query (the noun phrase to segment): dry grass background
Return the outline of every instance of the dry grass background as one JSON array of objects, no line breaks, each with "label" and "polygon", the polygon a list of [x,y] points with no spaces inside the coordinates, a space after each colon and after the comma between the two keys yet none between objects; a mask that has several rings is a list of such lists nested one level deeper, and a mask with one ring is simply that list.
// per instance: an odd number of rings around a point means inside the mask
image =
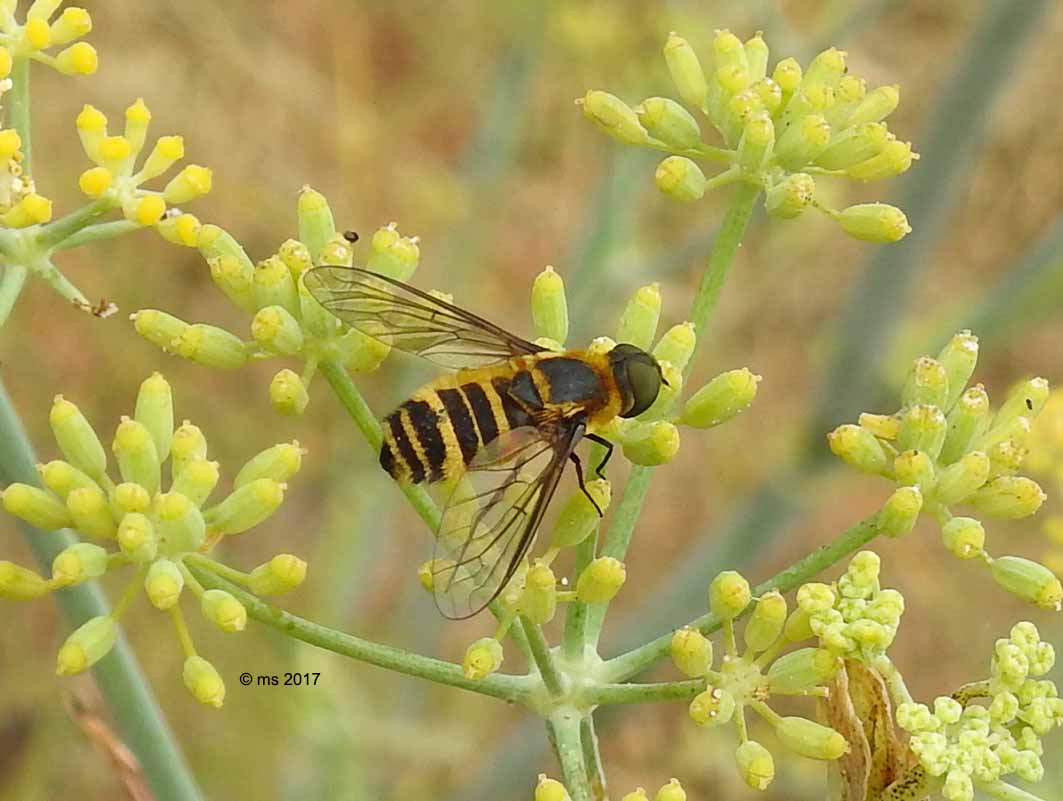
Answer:
[{"label": "dry grass background", "polygon": [[[672,28],[706,49],[713,28],[764,29],[774,53],[808,55],[827,41],[849,50],[851,69],[875,82],[899,82],[904,99],[890,127],[917,144],[985,6],[957,0],[700,2],[387,3],[332,0],[153,3],[110,0],[89,3],[102,65],[97,77],[75,81],[38,69],[34,74],[34,146],[38,182],[62,209],[79,203],[75,178],[84,166],[72,120],[84,102],[116,117],[138,95],[153,109],[153,133],[183,133],[190,160],[213,167],[215,191],[189,210],[228,229],[260,258],[293,233],[295,196],[305,182],[327,194],[340,225],[365,232],[391,220],[423,238],[420,284],[452,291],[458,301],[527,330],[527,286],[544,264],[556,264],[570,285],[575,340],[610,331],[623,299],[642,282],[662,281],[667,323],[682,320],[724,198],[680,208],[652,188],[653,159],[631,154],[591,130],[571,103],[589,87],[606,88],[632,100],[670,90],[659,47]],[[74,313],[39,285],[30,286],[0,342],[4,379],[42,455],[53,454],[45,411],[57,390],[76,400],[105,431],[129,410],[140,380],[160,368],[175,386],[179,417],[200,422],[218,459],[231,470],[267,443],[296,436],[311,452],[280,513],[257,533],[228,546],[227,559],[249,567],[279,550],[295,551],[311,562],[310,580],[288,603],[294,611],[361,635],[454,659],[488,623],[443,623],[417,586],[413,569],[425,556],[428,538],[321,383],[303,420],[279,419],[267,405],[268,365],[226,374],[164,356],[133,333],[124,313],[105,321]],[[256,626],[234,638],[197,628],[197,637],[230,685],[220,713],[197,706],[181,687],[179,650],[163,617],[142,607],[131,614],[126,630],[208,796],[217,799],[528,799],[536,773],[556,770],[538,724],[491,701],[414,682],[301,646]],[[813,405],[853,286],[874,250],[816,219],[757,225],[743,248],[694,378],[747,364],[765,376],[754,410],[715,432],[685,434],[682,452],[654,487],[629,558],[629,581],[606,628],[605,648],[628,639],[684,562],[717,541],[730,514],[802,446],[801,423]],[[985,129],[957,178],[943,234],[923,252],[912,292],[896,309],[887,362],[902,365],[924,343],[991,295],[1063,211],[1062,6],[1052,5],[1009,68],[1000,101],[979,111]],[[119,772],[79,726],[64,696],[95,708],[91,681],[54,678],[53,656],[67,629],[50,602],[0,607],[0,800],[122,799]],[[928,526],[905,539],[881,544],[887,584],[903,589],[910,606],[895,651],[916,696],[929,697],[983,674],[992,642],[1018,617],[1030,616],[1062,647],[1063,624],[1005,598],[980,570],[946,556]],[[62,266],[89,296],[113,299],[124,312],[148,306],[238,329],[247,323],[213,287],[199,255],[144,233],[62,255]],[[751,797],[734,775],[729,740],[696,731],[678,704],[604,714],[603,753],[616,791],[681,776],[693,799]],[[738,552],[743,569],[759,580],[876,508],[887,487],[844,471],[822,471],[794,486],[802,506],[770,546]],[[979,378],[999,394],[1012,379],[1035,372],[1063,382],[1063,315],[1056,310],[1023,321],[985,351]],[[382,414],[429,373],[401,358],[361,384]],[[817,798],[823,781],[820,766],[795,758],[782,761],[770,798]],[[317,688],[240,688],[238,672],[322,671]],[[1029,522],[992,531],[996,549],[1036,555],[1042,545]],[[0,555],[29,561],[15,527],[0,519]],[[894,190],[838,188],[847,202]],[[1063,800],[1060,770],[1044,796]],[[1063,761],[1059,736],[1049,747]]]}]

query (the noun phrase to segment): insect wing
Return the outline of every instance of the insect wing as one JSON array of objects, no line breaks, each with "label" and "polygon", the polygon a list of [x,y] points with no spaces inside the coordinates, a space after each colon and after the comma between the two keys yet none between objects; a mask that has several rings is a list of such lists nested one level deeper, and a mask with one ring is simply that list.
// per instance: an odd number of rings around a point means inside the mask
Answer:
[{"label": "insect wing", "polygon": [[306,272],[303,278],[306,288],[319,303],[346,324],[395,348],[419,355],[449,369],[481,367],[518,356],[541,352],[541,348],[465,310],[397,280],[359,268],[340,266],[321,266]]},{"label": "insect wing", "polygon": [[532,427],[522,427],[503,434],[475,457],[452,491],[443,513],[435,545],[433,563],[433,585],[437,607],[446,618],[458,619],[472,616],[489,604],[514,577],[533,542],[538,527],[563,473],[566,461],[576,442],[576,428],[558,424],[543,431]]}]

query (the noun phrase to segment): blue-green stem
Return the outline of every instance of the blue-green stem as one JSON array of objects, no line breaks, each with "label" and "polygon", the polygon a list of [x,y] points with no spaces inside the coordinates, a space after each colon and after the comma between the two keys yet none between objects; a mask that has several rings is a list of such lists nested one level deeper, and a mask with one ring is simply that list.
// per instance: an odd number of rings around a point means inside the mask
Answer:
[{"label": "blue-green stem", "polygon": [[[155,798],[161,801],[203,801],[203,796],[178,747],[171,731],[124,637],[120,637],[112,651],[92,668],[95,678],[117,724],[120,735],[136,756]],[[36,460],[21,423],[1,382],[0,385],[0,482],[39,483],[35,465]],[[93,617],[111,614],[111,607],[97,584],[89,582],[56,592],[56,601],[73,629]],[[61,550],[78,542],[71,532],[42,532],[22,523],[22,529],[38,563],[46,569]]]},{"label": "blue-green stem", "polygon": [[581,716],[577,710],[567,707],[563,707],[554,712],[548,720],[548,730],[562,770],[563,782],[573,801],[597,801],[592,794],[581,739]]},{"label": "blue-green stem", "polygon": [[531,655],[538,669],[544,685],[551,694],[558,697],[564,694],[566,687],[566,682],[559,670],[541,628],[524,617],[520,616],[520,622],[528,643]]},{"label": "blue-green stem", "polygon": [[[589,605],[576,599],[569,603],[566,616],[562,647],[562,653],[567,661],[572,662],[580,660],[584,657],[586,642],[586,627],[589,610]],[[596,536],[592,533],[576,546],[573,576],[578,577],[595,558]],[[596,457],[592,455],[592,463]]]},{"label": "blue-green stem", "polygon": [[25,283],[28,273],[27,267],[17,264],[10,264],[0,268],[4,271],[0,275],[0,326],[4,325],[20,295]]},{"label": "blue-green stem", "polygon": [[41,227],[37,236],[37,246],[45,251],[62,245],[64,241],[96,222],[102,216],[114,208],[114,200],[102,198],[91,202],[55,221]]},{"label": "blue-green stem", "polygon": [[54,251],[60,251],[67,250],[94,242],[103,241],[127,234],[144,228],[141,224],[128,220],[123,219],[88,225],[55,244]]},{"label": "blue-green stem", "polygon": [[598,740],[592,713],[587,713],[580,720],[580,738],[584,764],[590,791],[594,801],[608,801],[607,781],[600,755]]},{"label": "blue-green stem", "polygon": [[22,168],[26,174],[32,175],[31,165],[32,161],[30,111],[30,60],[22,57],[14,59],[10,76],[12,87],[8,94],[7,100],[8,124],[18,132],[21,142],[21,150],[23,155]]},{"label": "blue-green stem", "polygon": [[493,674],[478,680],[467,678],[460,665],[366,640],[315,623],[268,604],[212,571],[209,566],[190,559],[189,569],[206,588],[227,590],[243,604],[251,618],[314,646],[382,668],[512,702],[524,702],[538,682],[533,677]]},{"label": "blue-green stem", "polygon": [[630,704],[674,700],[689,700],[705,689],[705,681],[700,679],[693,679],[671,682],[638,684],[634,683],[602,683],[588,689],[584,697],[587,702],[594,705]]}]

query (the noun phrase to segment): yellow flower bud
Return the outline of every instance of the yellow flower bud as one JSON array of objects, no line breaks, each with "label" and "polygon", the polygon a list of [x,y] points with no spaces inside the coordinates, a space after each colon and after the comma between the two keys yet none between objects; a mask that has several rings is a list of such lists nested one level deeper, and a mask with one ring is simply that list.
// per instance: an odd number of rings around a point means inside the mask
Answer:
[{"label": "yellow flower bud", "polygon": [[107,568],[108,552],[102,547],[89,543],[82,542],[67,547],[56,556],[52,563],[52,579],[59,586],[72,586],[103,575]]},{"label": "yellow flower bud", "polygon": [[836,675],[841,665],[841,660],[827,650],[813,647],[807,647],[782,655],[770,665],[766,674],[770,691],[774,694],[798,694],[819,686],[823,686]]},{"label": "yellow flower bud", "polygon": [[157,195],[144,195],[134,198],[123,206],[123,212],[127,219],[143,226],[153,226],[160,222],[166,211],[165,201]]},{"label": "yellow flower bud", "polygon": [[106,616],[98,616],[90,619],[71,634],[60,649],[57,658],[57,675],[75,675],[85,671],[105,656],[115,644],[117,637],[117,625],[113,618]]},{"label": "yellow flower bud", "polygon": [[809,114],[797,120],[783,131],[779,137],[774,150],[774,160],[788,170],[796,170],[817,159],[829,145],[831,137],[831,128],[822,115],[816,114]]},{"label": "yellow flower bud", "polygon": [[826,760],[836,760],[849,751],[849,747],[844,737],[836,730],[801,717],[783,717],[774,728],[783,745],[796,753],[813,759]]},{"label": "yellow flower bud", "polygon": [[0,47],[0,79],[7,78],[11,73],[13,65],[13,61],[10,50],[6,47]]},{"label": "yellow flower bud", "polygon": [[887,243],[899,241],[912,230],[903,211],[891,205],[882,203],[870,203],[851,206],[843,210],[837,218],[845,232],[857,239],[878,243]]},{"label": "yellow flower bud", "polygon": [[66,501],[73,523],[73,527],[84,534],[99,539],[111,539],[115,536],[116,524],[106,497],[100,488],[95,486],[75,489],[70,492]]},{"label": "yellow flower bud", "polygon": [[503,661],[503,651],[501,643],[493,638],[485,637],[471,644],[466,651],[463,661],[463,672],[467,679],[480,680],[495,672],[500,668]]},{"label": "yellow flower bud", "polygon": [[258,478],[237,488],[223,501],[205,512],[205,518],[212,531],[221,534],[239,534],[261,523],[275,512],[283,500],[285,485],[270,478]]},{"label": "yellow flower bud", "polygon": [[31,193],[24,196],[12,207],[7,211],[0,215],[0,224],[10,228],[23,228],[33,225],[45,223],[51,220],[53,208],[52,201],[36,193]]},{"label": "yellow flower bud", "polygon": [[1039,509],[1047,496],[1038,484],[1029,478],[1014,476],[1000,476],[990,481],[975,492],[969,500],[978,510],[990,516],[1011,519],[1018,519],[1032,515]]},{"label": "yellow flower bud", "polygon": [[903,406],[913,406],[923,404],[944,407],[947,403],[949,392],[948,376],[943,363],[929,357],[924,356],[915,360],[901,392],[901,401]]},{"label": "yellow flower bud", "polygon": [[805,609],[800,607],[791,613],[788,617],[784,627],[784,634],[790,642],[801,642],[814,636],[811,626],[811,622],[809,612]]},{"label": "yellow flower bud", "polygon": [[586,603],[605,603],[611,601],[619,591],[626,579],[626,569],[622,562],[612,557],[598,557],[589,564],[581,573],[577,581],[576,593],[579,600]]},{"label": "yellow flower bud", "polygon": [[93,167],[83,172],[79,178],[79,187],[83,193],[90,197],[96,198],[104,194],[113,185],[114,175],[109,168],[103,167]]},{"label": "yellow flower bud", "polygon": [[937,458],[941,452],[947,432],[947,421],[939,407],[928,405],[916,405],[905,410],[901,418],[897,442],[897,447],[901,450],[918,450],[926,452],[932,458]]},{"label": "yellow flower bud", "polygon": [[12,129],[0,130],[0,160],[5,162],[9,160],[13,157],[20,151],[22,145],[21,138],[16,130]]},{"label": "yellow flower bud", "polygon": [[206,591],[201,598],[201,609],[204,616],[224,631],[229,632],[243,631],[246,626],[247,614],[245,607],[231,594],[222,590],[212,589]]},{"label": "yellow flower bud", "polygon": [[160,373],[156,372],[141,384],[137,397],[134,416],[136,421],[140,423],[146,428],[155,444],[159,460],[164,461],[169,455],[174,426],[172,391],[170,385]]},{"label": "yellow flower bud", "polygon": [[33,0],[28,9],[26,15],[27,21],[34,20],[41,20],[46,21],[52,17],[61,3],[61,0]]},{"label": "yellow flower bud", "polygon": [[[197,550],[206,539],[206,525],[202,513],[191,499],[177,491],[172,491],[158,496],[156,503],[157,530],[160,547],[165,554],[178,554]],[[192,467],[191,463],[186,470]]]},{"label": "yellow flower bud", "polygon": [[770,752],[759,743],[753,740],[749,740],[739,745],[735,753],[736,763],[742,778],[749,787],[758,790],[764,790],[769,786],[775,776],[774,762]]},{"label": "yellow flower bud", "polygon": [[373,372],[380,367],[389,354],[391,349],[389,345],[356,329],[352,328],[339,339],[338,346],[344,357],[344,365],[350,371],[361,374]]},{"label": "yellow flower bud", "polygon": [[534,623],[542,625],[552,620],[556,612],[557,598],[556,579],[554,573],[548,565],[540,563],[529,568],[526,576],[524,589],[520,599],[519,604],[522,614]]},{"label": "yellow flower bud", "polygon": [[534,329],[538,336],[551,338],[558,342],[564,342],[568,334],[568,314],[563,279],[549,265],[533,281],[531,305]]},{"label": "yellow flower bud", "polygon": [[98,70],[98,53],[91,44],[84,42],[78,42],[59,52],[55,58],[55,66],[58,71],[67,75],[92,75]]},{"label": "yellow flower bud", "polygon": [[935,467],[933,461],[925,451],[908,450],[898,455],[894,461],[894,473],[897,483],[903,485],[918,486],[924,494],[933,490],[935,483]]},{"label": "yellow flower bud", "polygon": [[92,161],[97,162],[101,159],[100,146],[107,133],[107,119],[105,115],[93,106],[86,104],[76,118],[76,124],[78,135],[85,153]]},{"label": "yellow flower bud", "polygon": [[56,530],[70,525],[72,521],[69,512],[61,500],[51,493],[36,487],[20,483],[12,483],[3,491],[1,496],[4,510],[24,520],[34,527],[45,530]]},{"label": "yellow flower bud", "polygon": [[670,98],[652,97],[642,102],[635,110],[640,122],[649,134],[674,150],[686,150],[696,148],[701,144],[701,134],[697,121],[686,109]]},{"label": "yellow flower bud", "polygon": [[175,162],[184,157],[184,142],[181,136],[172,135],[160,137],[156,142],[137,176],[138,183],[146,182],[165,173]]},{"label": "yellow flower bud", "polygon": [[695,162],[688,158],[680,156],[671,156],[661,161],[655,172],[655,182],[657,186],[663,193],[676,200],[683,202],[693,202],[701,199],[704,195],[706,184],[706,179],[704,174]]},{"label": "yellow flower bud", "polygon": [[941,461],[947,464],[956,461],[966,452],[973,439],[984,431],[989,422],[989,398],[982,385],[977,385],[963,392],[947,416],[947,429],[946,438],[940,454]]},{"label": "yellow flower bud", "polygon": [[173,344],[173,349],[178,355],[204,365],[221,369],[237,369],[247,362],[247,352],[244,342],[226,330],[206,324],[193,324],[185,328]]},{"label": "yellow flower bud", "polygon": [[917,486],[901,487],[894,491],[879,512],[877,522],[879,532],[887,536],[897,537],[907,533],[912,530],[916,522],[923,503],[923,496]]},{"label": "yellow flower bud", "polygon": [[286,368],[278,372],[271,381],[269,392],[270,400],[275,410],[283,414],[294,416],[302,415],[309,401],[309,397],[305,386],[299,376],[291,370]]},{"label": "yellow flower bud", "polygon": [[849,127],[854,123],[850,122],[853,113],[866,96],[867,92],[866,82],[861,78],[849,74],[840,79],[835,88],[835,103],[827,111],[827,118],[829,123],[839,130]]},{"label": "yellow flower bud", "polygon": [[775,139],[775,132],[774,125],[769,114],[763,110],[749,114],[745,119],[743,129],[737,152],[737,162],[740,167],[751,172],[760,172],[771,152]]},{"label": "yellow flower bud", "polygon": [[711,612],[721,620],[732,619],[736,617],[746,609],[752,598],[750,587],[748,581],[736,571],[723,571],[712,580],[708,592],[708,604]]},{"label": "yellow flower bud", "polygon": [[257,479],[266,478],[283,483],[295,475],[301,467],[301,459],[305,451],[296,440],[290,443],[280,443],[260,452],[243,466],[234,480],[234,487],[239,488]]},{"label": "yellow flower bud", "polygon": [[1005,556],[992,560],[991,571],[995,582],[1009,592],[1029,602],[1046,609],[1060,610],[1063,599],[1063,586],[1058,578],[1046,567],[1036,562],[1019,557]]},{"label": "yellow flower bud", "polygon": [[37,50],[45,49],[51,45],[51,37],[50,30],[47,20],[38,17],[27,20],[22,32],[22,40],[24,44],[28,49]]},{"label": "yellow flower bud", "polygon": [[830,143],[814,160],[817,165],[829,170],[842,170],[864,161],[878,154],[891,139],[887,126],[881,123],[866,123],[849,127],[832,135]]},{"label": "yellow flower bud", "polygon": [[304,186],[299,195],[297,209],[299,239],[308,249],[313,263],[319,263],[325,244],[337,233],[332,213],[325,196],[308,186]]},{"label": "yellow flower bud", "polygon": [[744,43],[745,54],[751,80],[759,81],[765,78],[769,56],[769,49],[759,31]]},{"label": "yellow flower bud", "polygon": [[534,801],[571,801],[571,798],[561,782],[547,777],[543,774],[540,774],[535,790]]},{"label": "yellow flower bud", "polygon": [[[213,281],[233,303],[245,311],[254,313],[258,308],[255,296],[254,283],[254,269],[249,262],[231,255],[224,255],[207,258]],[[209,227],[205,225],[200,228],[199,240],[202,241],[202,230]]]},{"label": "yellow flower bud", "polygon": [[792,219],[798,216],[813,203],[815,192],[815,183],[813,178],[805,173],[789,173],[782,180],[769,187],[765,195],[765,208],[770,215],[780,219]]},{"label": "yellow flower bud", "polygon": [[[595,530],[601,519],[597,509],[582,491],[576,491],[567,500],[561,508],[554,527],[552,538],[552,545],[563,547],[573,546],[581,542]],[[607,479],[595,479],[585,483],[587,491],[603,512],[608,508],[611,498],[611,485]]]},{"label": "yellow flower bud", "polygon": [[298,279],[301,275],[313,266],[309,250],[302,242],[294,239],[287,239],[280,247],[277,254],[289,269],[294,279]]},{"label": "yellow flower bud", "polygon": [[899,103],[899,86],[895,85],[878,87],[867,94],[863,100],[855,109],[847,122],[852,126],[881,121],[890,115],[896,108]]},{"label": "yellow flower bud", "polygon": [[787,618],[787,604],[785,598],[777,591],[771,591],[760,598],[757,602],[753,612],[744,630],[744,639],[747,646],[754,652],[764,651],[771,647],[782,634],[784,625]]},{"label": "yellow flower bud", "polygon": [[645,144],[649,139],[648,133],[643,127],[634,110],[614,95],[600,90],[589,90],[580,102],[584,115],[598,126],[603,132],[620,141],[630,144]]},{"label": "yellow flower bud", "polygon": [[161,610],[168,610],[176,605],[184,586],[184,578],[177,564],[167,559],[156,559],[150,566],[145,578],[145,588],[150,601],[155,607]]},{"label": "yellow flower bud", "polygon": [[219,479],[219,463],[202,459],[194,459],[186,462],[174,478],[171,491],[186,496],[195,506],[201,506],[211,494],[216,486]]},{"label": "yellow flower bud", "polygon": [[387,237],[390,242],[386,248],[378,249],[377,245],[383,242],[385,238],[373,236],[374,250],[366,264],[371,270],[402,281],[408,281],[415,271],[419,263],[420,252],[415,238],[401,236],[390,226],[388,229],[395,238]]},{"label": "yellow flower bud", "polygon": [[30,600],[40,597],[49,591],[49,586],[46,580],[33,571],[8,561],[0,560],[0,599],[13,600]]},{"label": "yellow flower bud", "polygon": [[43,465],[36,465],[43,484],[60,498],[64,502],[71,491],[78,488],[94,486],[96,482],[86,474],[64,461],[55,460]]},{"label": "yellow flower bud", "polygon": [[696,335],[693,323],[685,322],[672,327],[662,336],[652,351],[653,356],[660,362],[666,361],[672,364],[679,371],[685,370],[694,351],[696,344]]},{"label": "yellow flower bud", "polygon": [[689,705],[688,712],[692,720],[699,725],[713,727],[727,724],[732,719],[736,705],[734,697],[730,692],[716,687],[709,686],[706,690],[696,696]]},{"label": "yellow flower bud", "polygon": [[1009,423],[1018,417],[1036,418],[1044,407],[1049,395],[1050,389],[1048,382],[1043,378],[1037,377],[1019,383],[1010,390],[1005,400],[993,421],[993,428],[996,429]]},{"label": "yellow flower bud", "polygon": [[141,484],[151,495],[158,491],[160,484],[160,457],[150,432],[142,423],[124,416],[116,431],[112,449],[118,462],[120,472],[124,481]]},{"label": "yellow flower bud", "polygon": [[711,641],[695,628],[687,626],[675,631],[672,638],[670,648],[670,655],[677,668],[685,675],[692,678],[701,678],[711,669],[713,658],[713,647]]},{"label": "yellow flower bud", "polygon": [[967,559],[979,556],[984,552],[985,531],[981,522],[976,519],[967,517],[954,517],[942,526],[941,536],[944,546],[954,555],[962,559]]},{"label": "yellow flower bud", "polygon": [[773,81],[779,85],[784,94],[784,98],[787,98],[795,92],[799,86],[801,82],[803,74],[800,64],[791,56],[778,62],[772,74]]},{"label": "yellow flower bud", "polygon": [[938,502],[946,506],[965,501],[973,493],[985,484],[990,474],[990,459],[984,452],[973,451],[966,454],[957,461],[941,470],[935,488],[935,497]]},{"label": "yellow flower bud", "polygon": [[75,40],[89,33],[92,29],[92,22],[89,13],[84,9],[76,7],[68,7],[50,27],[50,38],[53,45],[60,46]]},{"label": "yellow flower bud", "polygon": [[869,181],[880,180],[902,174],[908,170],[914,160],[918,159],[918,154],[912,152],[912,142],[902,142],[891,138],[878,154],[848,167],[845,172],[848,177],[865,182]]},{"label": "yellow flower bud", "polygon": [[186,658],[183,668],[183,681],[196,700],[206,705],[219,708],[223,705],[225,694],[225,685],[217,671],[209,662],[201,657],[194,655]]},{"label": "yellow flower bud", "polygon": [[673,32],[669,35],[663,51],[668,68],[681,98],[687,104],[696,108],[704,107],[707,95],[707,81],[694,49],[687,41]]},{"label": "yellow flower bud", "polygon": [[668,783],[662,786],[655,795],[654,801],[687,801],[687,794],[676,778],[671,778]]},{"label": "yellow flower bud", "polygon": [[164,189],[164,196],[167,202],[174,204],[186,203],[210,192],[212,185],[212,171],[208,168],[198,165],[191,164],[184,167],[174,178],[169,181]]},{"label": "yellow flower bud", "polygon": [[832,452],[848,464],[863,472],[878,475],[887,475],[891,469],[890,460],[881,444],[872,432],[862,426],[846,424],[837,428],[826,436]]},{"label": "yellow flower bud", "polygon": [[186,420],[175,431],[171,443],[171,468],[175,477],[179,475],[187,464],[191,461],[205,459],[207,454],[207,444],[201,429]]},{"label": "yellow flower bud", "polygon": [[303,331],[297,321],[283,306],[276,305],[264,307],[257,312],[251,323],[251,335],[262,346],[280,354],[293,355],[302,350],[304,343]]},{"label": "yellow flower bud", "polygon": [[163,311],[152,309],[144,309],[133,313],[130,317],[138,334],[153,344],[167,352],[173,349],[175,344],[189,327],[189,324]]},{"label": "yellow flower bud", "polygon": [[626,794],[621,799],[621,801],[649,801],[649,800],[643,788],[639,787],[636,790]]},{"label": "yellow flower bud", "polygon": [[138,563],[142,563],[153,560],[157,553],[157,544],[153,526],[150,519],[144,514],[135,512],[125,514],[118,526],[116,537],[122,552]]},{"label": "yellow flower bud", "polygon": [[625,457],[635,464],[646,466],[656,466],[672,460],[678,452],[680,441],[677,426],[665,421],[655,421],[647,422],[635,421],[624,429],[622,445]]},{"label": "yellow flower bud", "polygon": [[291,554],[279,554],[267,562],[255,568],[249,575],[248,585],[251,591],[259,595],[277,595],[289,592],[299,587],[305,579],[307,570],[306,562]]},{"label": "yellow flower bud", "polygon": [[259,264],[253,275],[254,288],[256,302],[260,309],[271,306],[280,306],[287,310],[293,317],[298,315],[300,311],[296,285],[289,269],[277,256],[272,256]]},{"label": "yellow flower bud", "polygon": [[937,358],[945,370],[948,395],[944,403],[944,408],[949,411],[964,391],[966,385],[974,371],[978,356],[978,340],[970,331],[965,330],[956,334],[942,350]]},{"label": "yellow flower bud", "polygon": [[745,367],[723,373],[717,376],[699,390],[686,402],[680,421],[684,424],[699,428],[709,428],[720,424],[732,418],[749,407],[755,397],[761,377],[754,374]]}]

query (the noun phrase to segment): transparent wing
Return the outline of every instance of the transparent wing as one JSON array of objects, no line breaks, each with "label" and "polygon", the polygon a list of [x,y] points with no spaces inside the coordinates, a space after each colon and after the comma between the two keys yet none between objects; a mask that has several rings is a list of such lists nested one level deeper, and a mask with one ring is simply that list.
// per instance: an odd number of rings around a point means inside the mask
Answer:
[{"label": "transparent wing", "polygon": [[306,288],[321,305],[345,323],[393,347],[419,355],[450,369],[479,367],[522,355],[540,352],[541,348],[471,313],[402,282],[359,268],[340,266],[321,266],[306,272],[303,278]]},{"label": "transparent wing", "polygon": [[502,435],[474,459],[453,490],[444,510],[435,545],[433,563],[433,584],[437,607],[445,617],[456,619],[469,617],[479,612],[501,593],[517,571],[534,540],[536,532],[581,430],[578,424],[559,423],[543,431],[530,427],[519,428]]}]

